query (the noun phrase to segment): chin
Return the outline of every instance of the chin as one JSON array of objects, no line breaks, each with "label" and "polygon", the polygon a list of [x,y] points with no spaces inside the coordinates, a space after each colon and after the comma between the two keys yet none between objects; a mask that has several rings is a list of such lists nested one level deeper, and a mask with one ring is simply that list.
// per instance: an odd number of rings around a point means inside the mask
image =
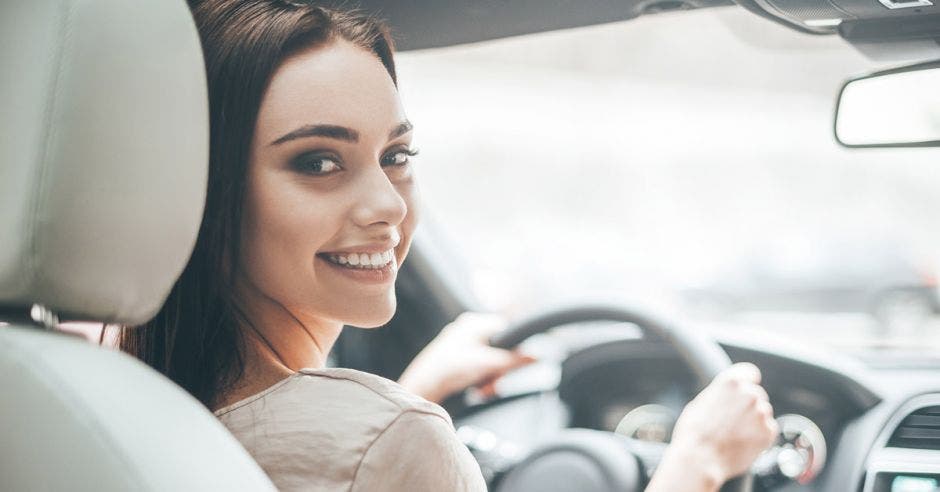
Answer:
[{"label": "chin", "polygon": [[373,305],[371,309],[354,313],[349,313],[349,316],[344,317],[344,324],[365,329],[371,329],[383,326],[389,322],[395,314],[397,305],[396,298],[393,295],[389,300],[380,302]]}]

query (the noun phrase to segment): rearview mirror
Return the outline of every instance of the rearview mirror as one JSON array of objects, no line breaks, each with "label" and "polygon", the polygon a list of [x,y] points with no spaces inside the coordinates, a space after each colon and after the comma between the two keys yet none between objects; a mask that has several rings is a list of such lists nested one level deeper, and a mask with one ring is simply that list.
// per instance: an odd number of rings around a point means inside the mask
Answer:
[{"label": "rearview mirror", "polygon": [[924,64],[886,71],[850,80],[843,85],[836,110],[834,128],[836,140],[846,147],[911,147],[940,146],[940,62]]}]

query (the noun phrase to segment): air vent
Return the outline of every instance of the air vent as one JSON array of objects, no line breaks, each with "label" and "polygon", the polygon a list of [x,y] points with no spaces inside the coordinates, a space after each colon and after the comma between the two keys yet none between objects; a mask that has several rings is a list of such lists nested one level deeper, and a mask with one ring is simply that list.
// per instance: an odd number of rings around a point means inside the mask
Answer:
[{"label": "air vent", "polygon": [[940,450],[940,406],[928,406],[920,409],[910,414],[900,423],[888,442],[888,447]]}]

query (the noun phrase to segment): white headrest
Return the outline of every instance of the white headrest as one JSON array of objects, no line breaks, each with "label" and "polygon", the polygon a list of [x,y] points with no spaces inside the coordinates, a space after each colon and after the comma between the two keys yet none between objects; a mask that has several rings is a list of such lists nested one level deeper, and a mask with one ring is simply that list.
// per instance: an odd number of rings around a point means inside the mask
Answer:
[{"label": "white headrest", "polygon": [[187,5],[181,0],[25,0],[0,2],[0,274],[0,305],[10,307],[41,304],[66,316],[134,324],[145,321],[157,311],[189,257],[197,233],[204,204],[208,161],[208,100],[199,38]]}]

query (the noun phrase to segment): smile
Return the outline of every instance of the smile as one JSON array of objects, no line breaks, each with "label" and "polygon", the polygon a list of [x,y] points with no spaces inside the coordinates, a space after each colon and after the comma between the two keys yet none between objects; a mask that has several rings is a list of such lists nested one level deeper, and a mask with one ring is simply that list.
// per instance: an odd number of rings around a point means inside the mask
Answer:
[{"label": "smile", "polygon": [[338,266],[351,269],[366,270],[382,270],[395,260],[395,254],[393,249],[380,253],[332,253],[321,255],[327,261]]}]

